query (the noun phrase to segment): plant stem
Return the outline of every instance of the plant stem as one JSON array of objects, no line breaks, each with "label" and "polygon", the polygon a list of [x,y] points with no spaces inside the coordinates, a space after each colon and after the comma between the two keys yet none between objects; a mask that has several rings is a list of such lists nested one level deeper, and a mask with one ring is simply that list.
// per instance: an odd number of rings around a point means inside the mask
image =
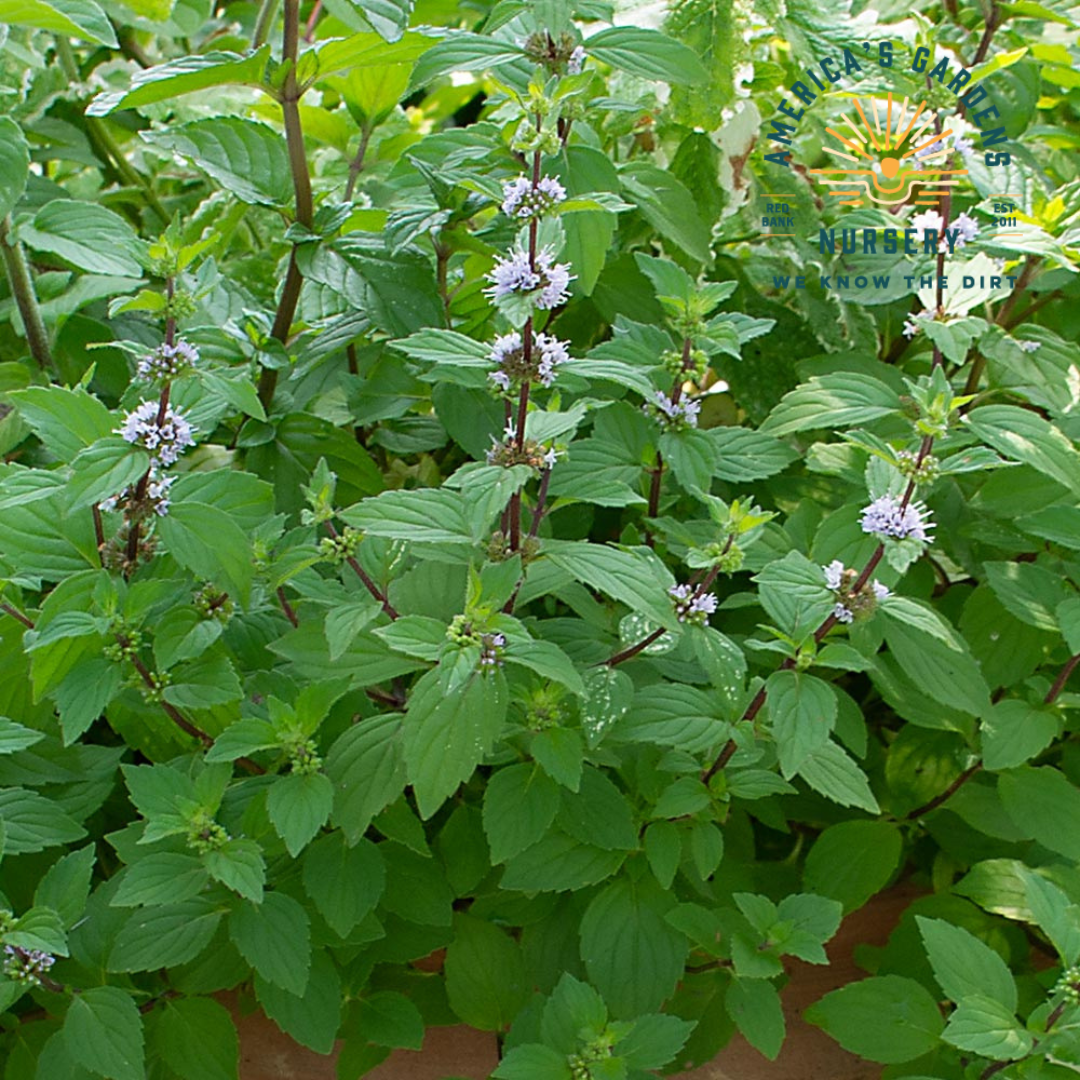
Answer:
[{"label": "plant stem", "polygon": [[259,13],[253,35],[252,47],[256,49],[260,47],[267,41],[279,7],[280,0],[264,0]]},{"label": "plant stem", "polygon": [[374,128],[366,124],[361,131],[361,138],[357,152],[349,167],[349,171],[345,191],[345,201],[348,202],[352,200],[357,180],[364,167],[366,154]]},{"label": "plant stem", "polygon": [[25,255],[21,243],[13,236],[11,216],[5,216],[0,222],[0,249],[11,291],[20,315],[30,353],[42,370],[51,365],[52,361],[48,337],[41,315]]},{"label": "plant stem", "polygon": [[977,66],[985,60],[995,33],[1000,24],[1000,12],[996,1],[992,0],[990,13],[986,20],[986,24],[975,55],[970,66]]},{"label": "plant stem", "polygon": [[[299,108],[301,93],[295,74],[299,48],[299,0],[284,0],[284,21],[282,63],[288,65],[280,100],[295,198],[295,216],[298,223],[310,229],[313,223],[313,203],[310,175],[304,145]],[[302,279],[297,260],[297,249],[295,244],[290,254],[286,277],[270,335],[283,344],[287,342],[299,299]],[[277,383],[277,369],[264,367],[260,373],[258,393],[261,404],[269,413]]]},{"label": "plant stem", "polygon": [[314,41],[315,34],[315,30],[322,8],[322,0],[316,0],[308,19],[305,30],[305,41],[310,44]]},{"label": "plant stem", "polygon": [[21,623],[27,628],[33,630],[35,625],[33,621],[23,613],[6,602],[0,602],[0,609]]},{"label": "plant stem", "polygon": [[667,632],[666,628],[660,627],[638,642],[604,661],[602,666],[613,667],[630,659],[637,655]]},{"label": "plant stem", "polygon": [[295,628],[299,626],[299,620],[295,612],[286,595],[283,587],[279,587],[276,591],[276,594],[284,613],[293,627]]},{"label": "plant stem", "polygon": [[959,774],[945,790],[924,804],[911,811],[905,816],[905,820],[914,820],[936,809],[949,800],[954,793],[983,768],[982,761],[975,763]]},{"label": "plant stem", "polygon": [[1052,704],[1063,690],[1070,676],[1080,661],[1080,653],[1072,656],[1065,664],[1044,698],[1044,704]]},{"label": "plant stem", "polygon": [[[386,595],[382,592],[356,559],[352,556],[347,556],[346,561],[361,580],[370,593],[382,606],[384,612],[393,620],[398,618],[399,614],[390,603]],[[331,521],[326,521],[325,525],[331,537],[336,540],[341,536],[336,529]]]}]

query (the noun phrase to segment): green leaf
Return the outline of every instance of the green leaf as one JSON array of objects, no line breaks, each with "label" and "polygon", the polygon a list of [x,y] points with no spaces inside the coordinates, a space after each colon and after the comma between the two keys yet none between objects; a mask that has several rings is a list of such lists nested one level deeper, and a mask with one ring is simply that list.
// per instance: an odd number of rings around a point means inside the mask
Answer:
[{"label": "green leaf", "polygon": [[452,33],[425,52],[414,70],[410,85],[413,89],[423,87],[440,75],[455,71],[472,71],[483,70],[523,58],[524,52],[512,42],[502,41],[472,33]]},{"label": "green leaf", "polygon": [[358,1031],[365,1040],[380,1046],[416,1050],[420,1050],[423,1044],[425,1029],[423,1017],[416,1005],[403,994],[395,991],[382,991],[373,993],[358,1000],[355,1005],[355,1020]]},{"label": "green leaf", "polygon": [[368,839],[361,839],[353,846],[348,846],[342,832],[334,832],[317,840],[308,847],[303,861],[303,878],[305,889],[319,912],[336,933],[344,939],[375,908],[385,889],[385,867],[380,849]]},{"label": "green leaf", "polygon": [[615,1045],[615,1052],[630,1068],[638,1070],[661,1068],[671,1062],[685,1043],[695,1026],[693,1021],[683,1020],[676,1016],[663,1014],[647,1014],[636,1019],[630,1032]]},{"label": "green leaf", "polygon": [[5,717],[0,716],[0,754],[5,755],[15,753],[35,744],[45,738],[45,733],[28,728]]},{"label": "green leaf", "polygon": [[935,1048],[944,1026],[937,1004],[926,989],[912,979],[894,975],[865,978],[830,993],[809,1008],[804,1015],[809,1022],[821,1027],[847,1050],[875,1062],[890,1064],[909,1061],[928,1053]]},{"label": "green leaf", "polygon": [[243,718],[234,722],[219,735],[204,757],[206,761],[212,763],[234,760],[260,750],[280,746],[281,738],[269,722],[253,718]]},{"label": "green leaf", "polygon": [[86,906],[95,859],[95,847],[92,844],[63,856],[55,862],[40,880],[34,893],[34,904],[50,908],[58,914],[64,927],[70,929],[82,916]]},{"label": "green leaf", "polygon": [[965,929],[942,920],[915,916],[936,979],[946,996],[955,1002],[962,1002],[971,995],[983,994],[997,1002],[1011,1015],[1017,1008],[1017,991],[1014,979],[1005,962],[997,952]]},{"label": "green leaf", "polygon": [[605,63],[638,76],[678,84],[699,84],[708,81],[708,74],[697,55],[690,48],[655,30],[631,26],[619,26],[606,29],[589,37],[585,44],[588,54]]},{"label": "green leaf", "polygon": [[64,924],[57,912],[48,908],[36,906],[31,908],[16,920],[14,927],[4,934],[4,943],[27,949],[36,949],[62,956],[69,955],[64,929]]},{"label": "green leaf", "polygon": [[709,230],[700,217],[694,197],[681,182],[669,172],[647,162],[631,162],[619,170],[625,196],[635,204],[643,216],[661,235],[670,240],[697,262],[705,263],[710,261]]},{"label": "green leaf", "polygon": [[52,800],[20,787],[10,787],[0,790],[0,821],[5,831],[5,852],[9,855],[37,852],[53,846],[77,841],[86,835],[86,830],[67,814]]},{"label": "green leaf", "polygon": [[585,766],[579,790],[575,792],[565,788],[560,789],[562,803],[556,821],[559,828],[582,842],[612,850],[632,850],[638,848],[638,829],[630,803],[613,781],[604,773],[592,766]]},{"label": "green leaf", "polygon": [[91,202],[66,199],[54,199],[41,208],[34,217],[32,225],[21,226],[20,236],[29,247],[58,257],[76,268],[90,273],[135,278],[142,277],[141,243],[128,222],[110,210]]},{"label": "green leaf", "polygon": [[209,880],[209,874],[196,856],[175,852],[154,852],[144,857],[126,869],[110,904],[122,907],[176,903],[189,899],[199,893]]},{"label": "green leaf", "polygon": [[219,848],[206,852],[202,861],[212,877],[245,898],[257,904],[262,902],[265,879],[265,866],[260,846],[256,841],[247,839],[231,839]]},{"label": "green leaf", "polygon": [[111,22],[100,6],[92,0],[0,0],[0,22],[15,26],[34,27],[113,48],[118,46]]},{"label": "green leaf", "polygon": [[522,763],[508,766],[498,770],[488,780],[483,799],[483,825],[490,849],[492,863],[502,863],[540,840],[553,822],[560,803],[558,785],[539,766]]},{"label": "green leaf", "polygon": [[760,585],[759,596],[761,604],[780,629],[797,640],[801,640],[818,627],[831,612],[836,603],[833,594],[826,588],[821,568],[797,551],[790,551],[782,558],[769,563],[753,580]]},{"label": "green leaf", "polygon": [[65,1017],[62,1029],[68,1050],[73,1059],[109,1080],[145,1080],[142,1020],[136,1005],[130,994],[116,987],[102,986],[87,989],[73,997]]},{"label": "green leaf", "polygon": [[812,788],[841,805],[857,807],[873,813],[879,813],[879,806],[870,788],[866,775],[841,747],[833,742],[828,742],[805,759],[799,769],[799,774]]},{"label": "green leaf", "polygon": [[168,1066],[184,1080],[237,1080],[239,1061],[239,1042],[236,1028],[227,1009],[213,999],[202,997],[169,999],[156,1013],[156,1022],[151,1034],[151,1045]]},{"label": "green leaf", "polygon": [[49,451],[65,462],[74,459],[79,452],[110,434],[115,424],[115,418],[99,400],[83,390],[73,390],[55,386],[51,387],[33,387],[11,393],[7,396]]},{"label": "green leaf", "polygon": [[[4,117],[0,119],[0,221],[9,214],[21,198],[25,189],[29,174],[29,150],[25,138],[17,124],[11,118]],[[5,0],[5,5],[10,5],[12,0]]]},{"label": "green leaf", "polygon": [[609,547],[576,542],[550,540],[545,542],[544,555],[552,563],[576,579],[629,606],[632,610],[645,615],[656,624],[671,629],[679,627],[666,592],[675,581],[666,570],[638,553]]},{"label": "green leaf", "polygon": [[204,657],[173,671],[174,682],[165,688],[163,696],[166,701],[181,708],[201,709],[232,703],[242,698],[242,689],[234,667],[224,655]]},{"label": "green leaf", "polygon": [[169,100],[186,93],[231,84],[260,86],[270,53],[269,44],[246,56],[228,52],[214,52],[185,57],[157,66],[135,71],[129,91],[108,91],[97,95],[86,108],[87,116],[104,116],[118,109],[127,109]]},{"label": "green leaf", "polygon": [[407,783],[400,737],[401,715],[387,714],[368,719],[347,729],[331,747],[326,759],[325,770],[334,786],[333,822],[342,828],[349,843],[355,843],[364,833],[375,816],[399,796]]},{"label": "green leaf", "polygon": [[267,811],[275,829],[285,842],[291,856],[295,859],[330,817],[333,801],[333,786],[328,778],[321,774],[305,775],[293,773],[276,779],[269,789],[267,797]]},{"label": "green leaf", "polygon": [[535,735],[530,745],[530,753],[550,777],[558,783],[575,791],[579,789],[582,770],[584,750],[581,737],[575,730],[558,727],[543,729]]},{"label": "green leaf", "polygon": [[1035,707],[1021,700],[1006,700],[994,703],[983,716],[980,730],[983,764],[987,770],[996,771],[1012,768],[1023,764],[1043,751],[1057,735],[1059,730],[1059,719],[1051,709]]},{"label": "green leaf", "polygon": [[585,843],[554,829],[542,840],[508,861],[501,882],[502,889],[525,892],[574,891],[605,880],[615,873],[626,857],[625,851],[611,850]]},{"label": "green leaf", "polygon": [[283,135],[267,125],[238,117],[215,117],[163,130],[142,133],[142,138],[154,146],[186,157],[232,195],[246,204],[282,206],[291,204],[294,196],[287,149]]},{"label": "green leaf", "polygon": [[325,951],[319,950],[313,956],[306,988],[302,994],[296,994],[266,980],[260,973],[256,974],[255,985],[256,994],[265,1012],[291,1038],[318,1054],[327,1055],[333,1050],[335,1038],[341,1023],[342,990],[340,977],[333,962]]},{"label": "green leaf", "polygon": [[78,509],[119,494],[128,486],[134,483],[146,473],[150,465],[149,454],[136,448],[119,436],[110,436],[81,451],[72,462],[74,474],[67,486],[71,509]]},{"label": "green leaf", "polygon": [[1033,1049],[1034,1037],[1020,1026],[1012,1011],[998,1001],[975,992],[965,997],[950,1017],[942,1036],[944,1040],[961,1049],[998,1061],[1010,1061],[1025,1057]]},{"label": "green leaf", "polygon": [[139,908],[131,913],[116,937],[108,961],[108,970],[120,972],[141,972],[184,964],[198,956],[211,940],[222,915],[207,899],[197,897],[183,902]]},{"label": "green leaf", "polygon": [[1061,582],[1059,577],[1042,567],[1027,563],[1003,562],[986,562],[985,567],[988,581],[997,598],[1006,609],[1019,620],[1036,628],[1054,633],[1058,632],[1058,623],[1055,614],[1056,609],[1061,600]]},{"label": "green leaf", "polygon": [[64,744],[69,745],[76,741],[102,714],[107,706],[120,689],[123,676],[119,665],[100,657],[92,657],[78,663],[68,674],[54,694],[60,716]]},{"label": "green leaf", "polygon": [[806,383],[787,393],[760,429],[775,436],[824,427],[831,429],[847,427],[873,420],[899,410],[901,405],[898,395],[884,383],[874,378],[856,373],[840,372],[812,378]]},{"label": "green leaf", "polygon": [[243,902],[229,916],[229,934],[240,953],[262,978],[295,995],[302,995],[307,984],[311,960],[310,926],[307,914],[297,901],[280,892],[269,892],[259,906]]},{"label": "green leaf", "polygon": [[1025,836],[1034,839],[1047,848],[1074,860],[1080,860],[1080,792],[1060,770],[1050,766],[1037,767],[1025,766],[999,775],[998,788],[1006,812]]},{"label": "green leaf", "polygon": [[711,441],[705,432],[691,429],[675,432],[665,432],[660,436],[659,447],[666,464],[670,465],[675,478],[682,487],[689,491],[709,491],[716,467],[715,452]]},{"label": "green leaf", "polygon": [[827,744],[836,721],[837,711],[836,695],[829,684],[815,677],[791,671],[780,671],[770,676],[766,683],[768,711],[772,721],[772,734],[777,745],[781,773],[786,780],[795,775],[806,758]]},{"label": "green leaf", "polygon": [[531,989],[520,947],[506,932],[483,920],[458,913],[454,920],[454,939],[447,948],[444,969],[447,995],[454,1012],[469,1025],[480,1030],[496,1031],[507,1027],[528,999]]},{"label": "green leaf", "polygon": [[881,821],[847,821],[830,826],[820,834],[807,856],[803,877],[803,886],[812,892],[838,900],[843,904],[845,914],[858,909],[872,896],[886,886],[899,865],[903,847],[901,833],[895,824]]},{"label": "green leaf", "polygon": [[646,892],[640,884],[619,878],[596,895],[584,913],[581,923],[581,955],[591,982],[598,988],[614,1014],[619,1017],[631,1017],[656,1010],[673,992],[682,975],[688,948],[687,938],[663,919],[664,894]]},{"label": "green leaf", "polygon": [[1024,883],[1025,895],[1035,922],[1046,934],[1058,951],[1065,966],[1074,965],[1080,957],[1080,905],[1070,902],[1069,898],[1058,886],[1026,868],[1021,868],[1020,873]]},{"label": "green leaf", "polygon": [[169,514],[158,521],[156,529],[171,555],[181,565],[238,597],[243,605],[248,603],[254,572],[250,540],[233,518],[218,508],[196,501],[176,499],[171,506]]},{"label": "green leaf", "polygon": [[414,5],[413,0],[354,0],[356,5],[373,28],[388,42],[396,42],[401,38],[408,25],[410,15]]},{"label": "green leaf", "polygon": [[1076,494],[1080,494],[1080,455],[1066,436],[1050,423],[1031,411],[1014,406],[982,406],[968,414],[966,419],[975,434],[1009,460],[1019,461],[1029,465],[1061,484]]},{"label": "green leaf", "polygon": [[735,976],[729,984],[725,997],[726,1009],[747,1041],[770,1060],[775,1060],[778,1055],[786,1033],[786,1026],[779,995],[772,983],[764,979],[742,979]]},{"label": "green leaf", "polygon": [[343,521],[363,531],[366,535],[431,543],[459,543],[472,541],[471,532],[466,522],[464,501],[460,494],[445,488],[410,491],[390,491],[364,501],[341,512],[339,516]]},{"label": "green leaf", "polygon": [[206,651],[221,635],[224,626],[218,619],[204,616],[193,607],[175,607],[166,613],[154,627],[154,656],[160,670],[167,670],[185,661],[196,658]]},{"label": "green leaf", "polygon": [[722,479],[734,482],[743,482],[762,479],[781,471],[798,456],[794,450],[773,436],[749,429],[738,427],[716,427],[704,432],[712,442],[716,460],[715,473]]},{"label": "green leaf", "polygon": [[643,837],[643,846],[651,869],[661,887],[670,889],[682,857],[682,838],[678,826],[669,821],[655,821],[648,826]]},{"label": "green leaf", "polygon": [[465,684],[447,694],[443,690],[437,669],[423,677],[413,690],[402,731],[407,776],[412,784],[421,816],[426,820],[468,778],[489,750],[502,729],[508,705],[505,681],[500,672],[472,674]]},{"label": "green leaf", "polygon": [[512,1047],[502,1057],[498,1065],[491,1075],[500,1080],[572,1080],[572,1074],[567,1059],[567,1055],[541,1043],[531,1043]]}]

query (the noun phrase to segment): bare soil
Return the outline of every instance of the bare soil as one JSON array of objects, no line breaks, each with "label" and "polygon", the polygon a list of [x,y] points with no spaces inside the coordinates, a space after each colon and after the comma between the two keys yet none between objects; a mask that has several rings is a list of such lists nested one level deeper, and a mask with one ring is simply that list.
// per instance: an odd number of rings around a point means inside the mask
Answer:
[{"label": "bare soil", "polygon": [[[778,1060],[770,1062],[738,1035],[711,1063],[678,1075],[678,1080],[877,1080],[882,1070],[845,1052],[825,1034],[802,1020],[802,1011],[830,990],[865,977],[852,958],[857,944],[883,945],[903,912],[918,892],[903,884],[881,894],[846,919],[827,949],[830,965],[816,966],[793,960],[787,969],[791,979],[782,994],[788,1034]],[[463,1027],[429,1028],[422,1051],[397,1051],[368,1075],[373,1080],[444,1080],[448,1078],[486,1079],[497,1062],[495,1036]],[[296,1044],[259,1012],[239,1017],[233,1000],[226,998],[239,1025],[241,1048],[240,1080],[336,1080],[335,1055],[320,1056]]]}]

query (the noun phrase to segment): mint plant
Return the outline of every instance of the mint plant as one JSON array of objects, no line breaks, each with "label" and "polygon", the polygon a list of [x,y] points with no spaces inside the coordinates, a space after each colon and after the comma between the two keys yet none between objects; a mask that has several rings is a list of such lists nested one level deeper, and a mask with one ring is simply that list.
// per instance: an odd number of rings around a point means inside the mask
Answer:
[{"label": "mint plant", "polygon": [[[805,1015],[892,1080],[1067,1076],[1080,1067],[1080,782],[1072,676],[1080,660],[1076,205],[1073,14],[1059,4],[894,9],[674,3],[658,29],[602,2],[457,5],[388,2],[224,4],[39,1],[0,29],[0,254],[0,1036],[7,1077],[220,1080],[238,1076],[238,1035],[220,994],[229,992],[354,1079],[438,1025],[462,1023],[497,1034],[502,1080],[629,1080],[709,1062],[737,1031],[769,1059],[783,1047],[785,960],[822,964],[843,917],[901,878],[919,888],[887,946],[858,952],[867,976],[823,997]],[[853,94],[924,103],[923,165],[942,160],[969,179],[928,201],[849,209],[826,203],[812,179],[849,98],[811,92],[840,56]],[[826,245],[805,222],[874,238],[909,229],[912,247]],[[794,202],[799,228],[763,236],[761,198]],[[1004,124],[994,150],[975,149],[987,96]],[[948,57],[966,63],[972,94],[957,106]]]}]

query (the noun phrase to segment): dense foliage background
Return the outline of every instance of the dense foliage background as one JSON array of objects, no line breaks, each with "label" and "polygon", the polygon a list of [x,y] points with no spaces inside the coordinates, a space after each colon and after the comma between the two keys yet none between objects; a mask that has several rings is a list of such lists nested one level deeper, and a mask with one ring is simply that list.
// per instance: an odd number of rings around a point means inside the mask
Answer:
[{"label": "dense foliage background", "polygon": [[[893,1078],[1066,1078],[1080,1072],[1080,702],[1068,679],[1080,657],[1080,365],[1077,25],[1070,4],[703,0],[629,11],[598,0],[303,0],[0,0],[0,362],[0,1033],[6,1080],[226,1080],[237,1075],[237,1033],[216,992],[237,988],[289,1034],[356,1078],[431,1025],[462,1022],[499,1033],[504,1080],[620,1080],[709,1060],[737,1029],[771,1058],[783,1042],[784,957],[820,963],[842,917],[903,876],[922,888],[886,947],[860,954],[869,975],[813,1005],[809,1018]],[[834,212],[805,171],[825,161],[826,130],[859,93],[927,98],[951,160],[971,177],[933,211],[967,241],[951,255],[825,255],[805,223],[911,228],[916,206]],[[884,41],[896,61],[824,96],[799,124],[790,171],[760,133],[793,80],[848,46],[867,57]],[[968,67],[1003,116],[1010,162],[990,168],[956,96],[910,68],[917,47]],[[761,238],[762,194],[796,192],[798,235]],[[1011,276],[1011,286],[918,291],[918,276]],[[836,272],[891,274],[888,288],[858,292],[823,285]],[[994,196],[1008,192],[1020,209],[1014,232],[996,237]]]}]

